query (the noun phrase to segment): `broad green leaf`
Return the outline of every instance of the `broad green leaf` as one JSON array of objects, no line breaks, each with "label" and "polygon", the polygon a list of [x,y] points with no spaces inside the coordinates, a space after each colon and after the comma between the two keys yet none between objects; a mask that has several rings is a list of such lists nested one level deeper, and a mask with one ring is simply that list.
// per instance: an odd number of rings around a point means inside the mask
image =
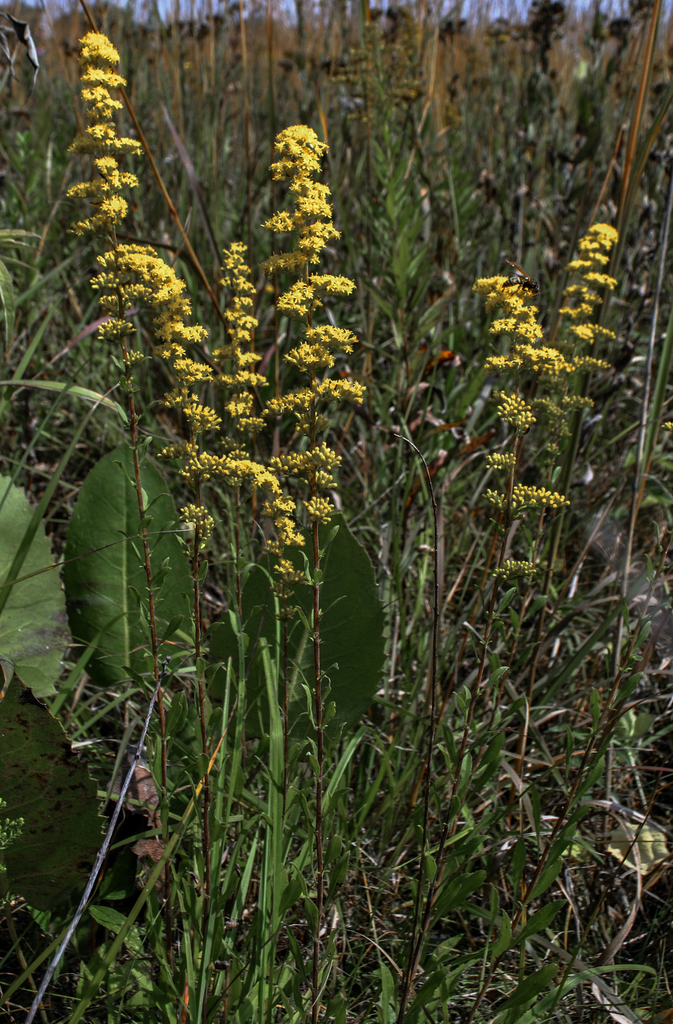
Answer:
[{"label": "broad green leaf", "polygon": [[16,308],[16,298],[12,278],[5,264],[0,259],[0,316],[4,330],[5,344],[5,350],[7,350],[13,336]]},{"label": "broad green leaf", "polygon": [[[138,534],[139,522],[136,490],[131,482],[133,475],[132,450],[124,444],[102,459],[86,478],[74,509],[66,540],[64,578],[71,633],[75,641],[88,646],[102,630],[98,648],[87,669],[97,684],[104,686],[115,684],[127,677],[126,665],[139,674],[147,670],[143,654],[149,647],[149,629],[140,609],[147,606],[147,581],[142,558],[142,545]],[[148,526],[153,574],[157,574],[166,561],[169,571],[155,598],[158,638],[162,640],[169,624],[176,616],[188,615],[192,593],[188,562],[183,548],[174,533],[178,516],[161,474],[146,461],[141,468],[141,480],[151,521]],[[164,658],[173,648],[160,642],[159,658]]]},{"label": "broad green leaf", "polygon": [[616,731],[616,738],[619,743],[628,746],[637,742],[650,728],[656,719],[655,715],[644,712],[638,714],[631,708],[626,711],[620,718],[617,724]]},{"label": "broad green leaf", "polygon": [[[53,564],[50,543],[43,525],[39,525],[22,564],[19,581],[12,586],[0,616],[0,653],[6,663],[10,662],[37,698],[52,694],[61,672],[61,659],[68,640],[65,611],[65,602],[57,569]],[[0,476],[0,581],[5,579],[33,515],[33,510],[21,489],[12,485],[8,478]]]},{"label": "broad green leaf", "polygon": [[[349,728],[360,719],[371,703],[379,683],[384,656],[383,611],[372,566],[367,553],[350,532],[342,516],[334,515],[328,526],[321,528],[320,541],[323,545],[335,525],[339,527],[322,560],[321,613],[320,623],[322,668],[328,678],[329,700],[335,702],[336,712],[328,727],[329,733],[337,733],[344,724]],[[247,684],[248,716],[245,733],[251,737],[268,731],[268,702],[259,641],[265,637],[273,656],[277,648],[274,602],[269,575],[260,567],[253,567],[243,590],[244,631],[249,638]],[[313,690],[313,647],[308,625],[312,616],[312,589],[308,586],[295,586],[292,599],[304,614],[296,614],[289,628],[289,655],[291,678],[289,682],[289,719],[292,738],[300,738],[308,730],[307,700],[304,682]],[[228,619],[215,624],[210,631],[211,663],[225,663],[231,657],[238,667],[238,639]],[[224,670],[216,669],[213,673],[212,695],[217,698],[222,690],[225,676]],[[306,550],[312,570],[311,547],[307,542]],[[282,708],[282,681],[279,685],[279,700]],[[301,566],[301,556],[295,556],[297,568]]]},{"label": "broad green leaf", "polygon": [[20,832],[0,854],[0,859],[4,864],[9,892],[22,896],[33,907],[39,910],[49,910],[74,890],[82,889],[93,866],[96,854],[103,840],[102,829],[103,819],[98,815],[97,784],[90,777],[86,766],[72,750],[62,726],[15,676],[6,689],[0,704],[0,797],[3,802],[2,816],[12,821],[23,819]]}]

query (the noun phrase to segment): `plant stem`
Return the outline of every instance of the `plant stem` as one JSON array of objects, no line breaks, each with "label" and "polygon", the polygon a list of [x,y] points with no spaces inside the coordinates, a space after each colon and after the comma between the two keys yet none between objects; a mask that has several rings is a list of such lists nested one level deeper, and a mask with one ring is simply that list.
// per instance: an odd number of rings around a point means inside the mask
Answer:
[{"label": "plant stem", "polygon": [[[193,582],[194,629],[194,648],[197,680],[202,749],[203,756],[208,759],[207,716],[201,647],[201,614],[199,568],[200,524],[197,519],[194,533],[192,570]],[[210,795],[209,775],[206,773],[203,783],[203,813],[202,852],[204,867],[203,890],[203,909],[202,942],[206,942],[209,924],[211,892],[210,867],[210,833],[209,829]],[[203,1024],[207,1022],[207,1004],[208,990],[207,985],[204,990],[201,1011]],[[196,507],[202,508],[200,482],[197,478],[195,485]],[[190,440],[195,443],[193,432]]]},{"label": "plant stem", "polygon": [[[143,557],[148,593],[148,616],[153,666],[153,676],[157,692],[157,705],[160,727],[161,749],[161,781],[164,806],[162,817],[164,846],[168,838],[168,815],[167,810],[168,796],[167,773],[166,723],[161,682],[162,677],[158,657],[158,643],[156,623],[156,611],[150,548],[145,518],[145,511],[137,446],[138,442],[138,431],[134,397],[132,376],[126,337],[122,337],[122,344],[128,399],[129,417],[131,430],[133,462],[141,537],[143,548]],[[168,963],[172,966],[172,933],[170,887],[170,869],[167,863],[164,877],[165,895],[166,943]],[[123,304],[121,296],[118,292],[118,309],[122,315]]]},{"label": "plant stem", "polygon": [[394,435],[410,444],[423,463],[431,498],[433,517],[433,614],[430,664],[430,725],[428,737],[428,749],[425,765],[424,807],[423,812],[423,834],[419,865],[417,887],[409,953],[404,974],[398,1024],[402,1024],[406,1011],[412,981],[420,955],[422,935],[416,936],[421,910],[423,884],[425,873],[425,862],[428,840],[430,816],[430,795],[432,768],[437,722],[437,674],[439,619],[439,577],[438,548],[439,542],[437,504],[430,471],[425,458],[413,442],[401,435]]},{"label": "plant stem", "polygon": [[318,769],[315,782],[316,802],[315,846],[316,852],[316,893],[317,923],[313,949],[312,1007],[311,1016],[312,1024],[317,1024],[319,1017],[319,976],[320,930],[323,911],[324,891],[323,838],[322,830],[323,826],[322,815],[324,738],[323,729],[323,715],[319,620],[320,612],[320,588],[317,579],[320,568],[320,559],[318,523],[314,521],[313,528],[314,581],[313,584],[313,644],[315,687],[315,720]]}]

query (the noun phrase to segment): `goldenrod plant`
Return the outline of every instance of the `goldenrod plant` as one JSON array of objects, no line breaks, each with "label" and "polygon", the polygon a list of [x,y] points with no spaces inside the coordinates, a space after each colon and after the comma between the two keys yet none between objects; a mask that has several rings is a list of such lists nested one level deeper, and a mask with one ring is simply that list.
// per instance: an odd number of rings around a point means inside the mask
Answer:
[{"label": "goldenrod plant", "polygon": [[[150,550],[146,503],[141,480],[141,449],[134,392],[133,370],[143,359],[143,354],[131,348],[129,341],[134,329],[125,316],[135,301],[157,296],[166,281],[168,268],[144,247],[117,245],[116,229],[126,216],[128,204],[122,193],[124,189],[137,187],[139,183],[135,175],[120,169],[120,159],[127,154],[139,154],[140,146],[137,140],[119,137],[111,115],[123,105],[110,92],[124,84],[124,79],[113,70],[119,64],[119,54],[106,36],[92,31],[83,38],[81,47],[82,91],[88,124],[71,146],[72,153],[90,156],[94,167],[93,179],[73,185],[68,192],[69,198],[88,199],[94,208],[92,215],[75,223],[71,229],[78,235],[93,234],[102,238],[109,248],[97,258],[102,269],[91,285],[101,293],[100,304],[108,320],[99,329],[100,341],[118,345],[119,356],[111,356],[122,372],[120,388],[127,393],[134,479],[137,498],[139,532],[142,540],[144,566],[147,582],[147,620],[149,625],[155,685],[160,677],[159,648],[155,610],[155,588]],[[183,327],[179,284],[169,277],[167,305],[171,312],[161,310],[160,316],[172,337],[176,318]],[[162,785],[166,790],[165,718],[161,690],[158,703],[162,734]]]},{"label": "goldenrod plant", "polygon": [[[488,357],[484,368],[489,372],[514,374],[515,391],[496,393],[498,415],[512,430],[509,440],[511,451],[486,455],[487,464],[492,470],[508,472],[504,492],[490,488],[485,491],[486,500],[502,515],[502,527],[506,529],[529,510],[561,509],[570,505],[569,497],[548,488],[515,482],[517,465],[521,462],[524,438],[539,420],[543,443],[537,443],[535,457],[539,467],[546,470],[550,483],[558,474],[556,464],[563,441],[569,436],[568,417],[573,410],[592,408],[591,398],[577,393],[578,375],[609,368],[609,364],[586,353],[597,337],[614,340],[613,332],[590,321],[596,304],[602,300],[596,289],[614,288],[617,282],[602,271],[618,235],[610,225],[596,224],[579,243],[580,257],[569,263],[569,271],[580,274],[580,283],[568,285],[565,291],[567,301],[559,312],[569,323],[567,337],[552,346],[544,345],[544,334],[536,318],[539,309],[530,301],[529,286],[524,278],[499,276],[477,281],[473,290],[486,296],[486,311],[502,310],[503,316],[493,322],[489,330],[492,335],[508,335],[511,339],[507,353]],[[503,560],[504,542],[495,575],[502,579],[530,575],[537,567],[532,560]],[[539,535],[531,551],[531,556],[539,550]],[[527,402],[520,390],[531,396]]]},{"label": "goldenrod plant", "polygon": [[[321,662],[320,633],[321,554],[319,524],[328,524],[333,504],[323,493],[336,485],[332,472],[341,460],[320,438],[331,424],[326,409],[335,401],[360,402],[365,387],[354,381],[320,378],[319,373],[335,366],[335,353],[351,353],[356,339],[351,331],[331,325],[315,326],[314,318],[324,298],[350,295],[354,282],[340,276],[310,273],[327,243],[339,235],[332,222],[328,187],[314,180],[321,167],[321,157],[327,148],[311,129],[298,125],[281,132],[276,140],[277,161],[271,167],[274,180],[288,180],[294,208],[275,214],[264,226],[275,234],[297,233],[297,249],[271,256],[263,266],[268,274],[288,271],[300,277],[279,299],[278,308],[283,314],[301,325],[300,340],[284,359],[308,376],[308,383],[269,401],[266,408],[269,415],[293,414],[298,432],[309,440],[306,449],[272,458],[271,465],[279,474],[303,480],[309,491],[303,503],[312,534],[313,553],[312,588],[313,691],[314,695],[316,816],[315,821],[315,919],[311,922],[313,933],[313,959],[311,1021],[315,1024],[320,1016],[321,963],[320,952],[325,893],[325,874],[323,840],[324,703],[324,669]],[[285,557],[281,537],[278,548],[280,583],[285,587],[297,579],[293,564]]]}]

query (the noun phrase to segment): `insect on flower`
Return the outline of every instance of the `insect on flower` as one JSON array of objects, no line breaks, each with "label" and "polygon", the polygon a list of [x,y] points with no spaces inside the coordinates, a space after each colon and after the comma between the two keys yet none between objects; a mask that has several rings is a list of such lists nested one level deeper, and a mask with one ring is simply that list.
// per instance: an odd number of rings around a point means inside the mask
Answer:
[{"label": "insect on flower", "polygon": [[518,286],[524,291],[528,292],[532,296],[538,295],[540,291],[539,283],[528,276],[522,268],[509,259],[505,259],[505,262],[514,269],[516,273],[509,278],[506,287]]}]

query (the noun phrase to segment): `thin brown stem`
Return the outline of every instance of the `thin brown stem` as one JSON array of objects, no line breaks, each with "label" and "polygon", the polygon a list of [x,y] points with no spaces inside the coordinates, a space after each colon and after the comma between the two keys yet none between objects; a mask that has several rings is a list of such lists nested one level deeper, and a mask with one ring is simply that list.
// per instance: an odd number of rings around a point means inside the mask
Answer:
[{"label": "thin brown stem", "polygon": [[250,141],[250,126],[251,122],[250,103],[249,68],[245,22],[244,0],[239,0],[239,14],[241,39],[242,72],[243,82],[245,141],[247,205],[248,239],[248,250],[251,268],[253,264],[253,235],[252,218],[253,214],[252,189],[252,165]]}]

